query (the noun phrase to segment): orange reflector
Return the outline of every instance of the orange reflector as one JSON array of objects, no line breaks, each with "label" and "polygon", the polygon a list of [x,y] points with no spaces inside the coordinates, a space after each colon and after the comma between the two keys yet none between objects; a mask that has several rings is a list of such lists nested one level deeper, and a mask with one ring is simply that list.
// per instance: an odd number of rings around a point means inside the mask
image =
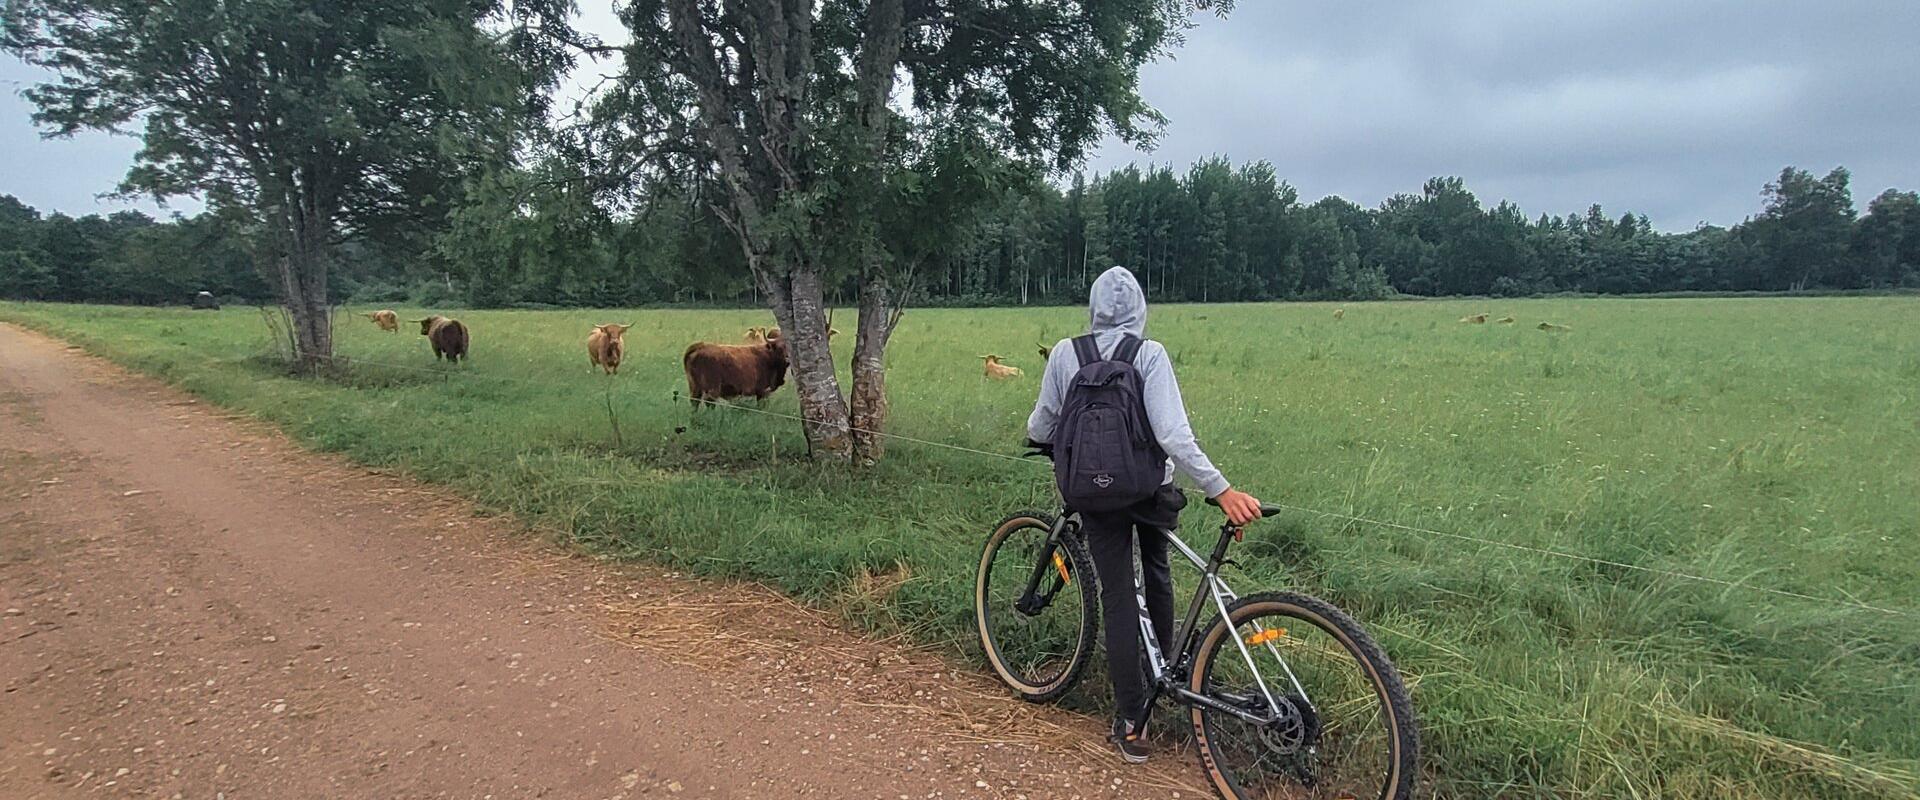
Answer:
[{"label": "orange reflector", "polygon": [[1063,582],[1070,582],[1071,580],[1066,564],[1060,555],[1056,552],[1051,559]]},{"label": "orange reflector", "polygon": [[1261,645],[1284,636],[1286,633],[1285,629],[1279,628],[1273,628],[1259,631],[1247,637],[1245,641],[1248,645],[1253,646]]}]

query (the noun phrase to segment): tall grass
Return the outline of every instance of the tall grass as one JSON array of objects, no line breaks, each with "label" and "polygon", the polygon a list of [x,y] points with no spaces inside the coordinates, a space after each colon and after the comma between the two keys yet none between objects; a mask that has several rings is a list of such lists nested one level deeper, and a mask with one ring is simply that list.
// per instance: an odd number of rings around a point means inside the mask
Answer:
[{"label": "tall grass", "polygon": [[[1170,348],[1202,443],[1239,487],[1298,506],[1907,611],[1892,615],[1298,513],[1250,531],[1236,586],[1304,589],[1336,601],[1370,625],[1414,683],[1438,796],[1920,797],[1920,334],[1920,298],[1780,298],[1747,300],[1558,300],[1347,304],[1343,321],[1325,304],[1156,307],[1148,330]],[[461,312],[475,339],[471,365],[439,368],[417,333],[386,334],[343,315],[338,351],[358,361],[340,381],[292,380],[258,358],[267,340],[254,313],[0,304],[0,317],[38,327],[280,425],[313,446],[452,486],[488,507],[561,527],[591,550],[768,583],[878,629],[903,631],[971,658],[969,589],[977,549],[990,525],[1009,510],[1052,503],[1042,467],[901,442],[879,467],[853,473],[813,468],[791,421],[728,409],[689,414],[678,357],[692,339],[730,340],[765,315],[730,311]],[[895,432],[1008,455],[1016,451],[1040,362],[1033,347],[1079,331],[1085,312],[1066,308],[911,311],[889,353]],[[594,322],[635,321],[620,377],[590,372],[583,340]],[[976,354],[996,351],[1030,372],[1024,382],[984,382]],[[1514,326],[1456,324],[1480,310],[1520,318]],[[1198,540],[1213,512],[1194,506],[1188,532]],[[766,410],[795,414],[790,391]],[[1572,326],[1565,334],[1533,329],[1541,320]],[[609,400],[622,434],[617,445],[607,419]]]}]

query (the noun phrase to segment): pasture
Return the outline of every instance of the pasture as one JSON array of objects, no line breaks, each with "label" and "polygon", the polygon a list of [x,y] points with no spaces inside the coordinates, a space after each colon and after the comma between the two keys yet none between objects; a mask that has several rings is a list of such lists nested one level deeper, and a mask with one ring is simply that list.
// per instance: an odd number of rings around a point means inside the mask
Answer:
[{"label": "pasture", "polygon": [[[1273,502],[1409,526],[1387,527],[1298,511],[1249,529],[1237,585],[1310,590],[1347,608],[1374,630],[1414,686],[1437,797],[1920,797],[1920,386],[1920,298],[1455,301],[1154,307],[1147,330],[1170,349],[1201,442],[1236,485]],[[718,577],[762,581],[875,629],[942,646],[976,669],[969,596],[980,541],[1004,513],[1052,504],[1043,466],[898,440],[880,466],[852,473],[810,468],[794,421],[727,408],[690,415],[678,359],[690,340],[734,341],[765,312],[665,310],[465,311],[473,361],[458,368],[436,364],[405,307],[398,335],[344,312],[337,320],[337,353],[355,361],[337,381],[285,378],[256,312],[0,304],[0,319],[44,330],[280,426],[314,447],[453,486],[492,510],[514,513],[607,557],[647,559]],[[1034,347],[1080,331],[1084,309],[910,310],[889,349],[894,433],[999,454],[1016,455],[1040,370]],[[619,376],[590,368],[584,342],[593,324],[632,321]],[[993,352],[1028,372],[1024,379],[985,381],[979,356]],[[1196,503],[1186,517],[1190,542],[1209,537],[1217,513]],[[1812,601],[1666,574],[1688,574],[1832,600]],[[1104,690],[1095,674],[1076,702],[1092,707]],[[796,414],[790,385],[765,410]],[[1482,311],[1513,325],[1456,322]],[[1580,561],[1491,542],[1590,557]]]}]

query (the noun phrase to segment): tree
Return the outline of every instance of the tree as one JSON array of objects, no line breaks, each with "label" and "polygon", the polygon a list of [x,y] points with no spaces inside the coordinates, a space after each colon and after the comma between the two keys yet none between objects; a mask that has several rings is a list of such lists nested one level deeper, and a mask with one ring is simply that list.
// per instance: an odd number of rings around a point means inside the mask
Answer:
[{"label": "tree", "polygon": [[1888,189],[1869,203],[1867,215],[1860,218],[1855,228],[1852,247],[1854,260],[1861,272],[1862,285],[1884,288],[1920,283],[1920,193]]},{"label": "tree", "polygon": [[204,194],[214,207],[241,209],[257,224],[259,253],[272,265],[292,323],[296,356],[309,368],[331,357],[329,271],[344,237],[420,229],[443,212],[450,189],[487,159],[498,159],[530,97],[551,82],[566,60],[543,34],[564,31],[569,0],[481,0],[459,3],[405,0],[6,0],[0,47],[59,76],[24,93],[36,107],[35,120],[56,135],[141,124],[144,144],[120,191],[156,195]]},{"label": "tree", "polygon": [[[912,180],[910,141],[960,140],[1035,165],[1070,168],[1105,128],[1131,142],[1147,141],[1159,117],[1137,97],[1138,68],[1177,41],[1189,8],[1176,0],[1112,2],[1008,3],[978,0],[635,0],[622,13],[634,41],[624,49],[625,78],[601,109],[617,115],[623,133],[650,143],[626,152],[661,152],[714,174],[726,190],[725,202],[714,205],[738,239],[755,281],[786,336],[806,435],[812,452],[837,459],[870,459],[878,455],[885,421],[884,350],[911,286],[913,263],[881,235],[883,204],[913,189],[893,184]],[[825,289],[844,275],[854,277],[861,314],[854,334],[852,405],[839,391],[825,328]],[[912,98],[895,97],[905,76]]]},{"label": "tree", "polygon": [[1858,285],[1858,278],[1848,265],[1847,252],[1853,230],[1854,212],[1849,186],[1849,172],[1840,166],[1818,180],[1810,173],[1794,167],[1785,167],[1776,181],[1768,184],[1764,189],[1765,207],[1762,214],[1742,227],[1765,257],[1770,289],[1798,289],[1814,286],[1852,287]]}]

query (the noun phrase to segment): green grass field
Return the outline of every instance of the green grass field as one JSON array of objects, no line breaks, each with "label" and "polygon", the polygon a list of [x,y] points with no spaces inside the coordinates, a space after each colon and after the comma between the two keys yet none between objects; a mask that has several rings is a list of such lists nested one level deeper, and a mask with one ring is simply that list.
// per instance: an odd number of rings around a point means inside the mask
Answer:
[{"label": "green grass field", "polygon": [[[1237,586],[1304,589],[1336,601],[1371,626],[1414,684],[1438,797],[1920,797],[1920,364],[1920,299],[1910,298],[1465,301],[1350,304],[1339,322],[1326,304],[1156,307],[1148,331],[1170,348],[1202,443],[1236,484],[1270,500],[1473,537],[1902,610],[1888,614],[1295,512],[1250,530]],[[678,356],[691,339],[731,340],[767,315],[744,311],[460,312],[474,334],[470,366],[437,368],[418,333],[384,334],[360,317],[340,317],[338,352],[362,361],[342,383],[286,378],[262,356],[270,345],[257,313],[0,304],[0,318],[51,332],[281,426],[312,446],[449,485],[491,508],[568,531],[586,549],[774,585],[866,625],[944,644],[975,665],[969,596],[979,544],[1006,511],[1051,504],[1043,467],[902,441],[879,467],[854,473],[809,468],[795,423],[720,409],[689,427]],[[1080,330],[1082,309],[912,310],[889,352],[895,432],[1005,454],[1017,453],[1040,362],[1033,347]],[[634,321],[624,373],[610,380],[588,369],[583,340],[593,322]],[[1022,382],[986,383],[975,355],[997,351],[1031,372]],[[1215,513],[1196,504],[1188,516],[1190,541],[1205,537]],[[1519,317],[1515,326],[1456,324],[1479,311]],[[767,410],[795,413],[789,388]],[[1532,328],[1543,319],[1573,327],[1557,335]],[[623,435],[617,446],[608,422],[609,399]]]}]

